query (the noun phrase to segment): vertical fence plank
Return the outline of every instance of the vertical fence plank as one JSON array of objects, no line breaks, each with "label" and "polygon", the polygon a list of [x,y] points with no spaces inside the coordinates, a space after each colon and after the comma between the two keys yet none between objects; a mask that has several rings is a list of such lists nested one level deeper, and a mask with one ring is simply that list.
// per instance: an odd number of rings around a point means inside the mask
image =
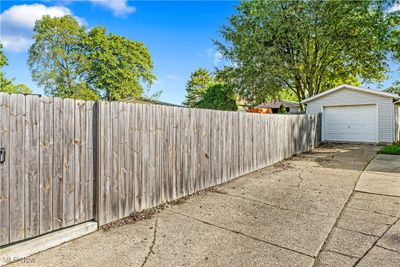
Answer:
[{"label": "vertical fence plank", "polygon": [[190,179],[189,181],[190,175],[190,140],[189,128],[190,122],[190,111],[187,107],[186,109],[182,109],[182,132],[181,136],[182,144],[182,178],[183,176],[182,185],[182,194],[184,195],[188,195],[190,191]]},{"label": "vertical fence plank", "polygon": [[143,167],[142,172],[142,188],[143,186],[142,195],[142,204],[141,209],[144,209],[149,207],[149,197],[150,192],[149,187],[149,178],[150,180],[149,174],[150,164],[149,166],[150,156],[150,151],[149,153],[150,145],[150,136],[149,132],[150,128],[150,120],[149,122],[150,117],[149,114],[150,110],[148,105],[143,105],[143,120],[142,143],[143,147],[142,156]]},{"label": "vertical fence plank", "polygon": [[130,169],[132,177],[130,203],[130,209],[131,211],[135,211],[137,209],[137,205],[136,201],[138,174],[137,176],[138,161],[138,157],[137,140],[138,136],[137,125],[137,106],[139,106],[135,104],[131,104],[130,107],[129,113],[130,121],[129,120],[130,128],[129,137],[131,156],[131,163],[132,165]]},{"label": "vertical fence plank", "polygon": [[0,246],[10,243],[10,190],[10,150],[10,95],[5,93],[0,93],[0,147],[3,147],[5,150],[5,162],[0,165],[0,230]]},{"label": "vertical fence plank", "polygon": [[119,140],[120,142],[119,135],[119,115],[120,111],[118,102],[111,102],[111,129],[112,133],[111,135],[112,141],[111,139],[112,149],[112,160],[111,162],[112,166],[111,189],[111,221],[119,219],[119,204],[120,200],[119,187],[119,183],[120,171],[119,164],[120,166],[119,157]]},{"label": "vertical fence plank", "polygon": [[162,112],[161,106],[154,106],[155,126],[155,167],[154,165],[155,171],[155,205],[157,205],[161,204],[161,189],[162,181],[161,183],[162,171],[162,137],[162,116],[161,112]]},{"label": "vertical fence plank", "polygon": [[53,185],[52,187],[53,179],[53,138],[54,134],[53,131],[54,127],[53,122],[53,99],[49,97],[44,96],[40,98],[40,150],[39,154],[40,164],[40,179],[39,177],[40,185],[40,234],[48,232],[52,230],[53,224],[52,220],[54,215],[52,213],[53,209],[52,199],[53,195]]},{"label": "vertical fence plank", "polygon": [[137,104],[136,107],[136,131],[135,144],[135,148],[137,152],[136,170],[135,193],[135,198],[136,210],[140,210],[144,208],[143,201],[143,192],[144,188],[143,181],[143,111],[143,104]]},{"label": "vertical fence plank", "polygon": [[25,207],[25,238],[29,238],[38,235],[40,232],[40,221],[39,212],[40,191],[39,187],[40,183],[39,178],[39,135],[40,137],[39,128],[39,97],[30,95],[26,96],[18,96],[19,100],[18,107],[21,102],[25,101],[25,107],[26,111],[25,120],[25,150],[24,154],[25,162]]},{"label": "vertical fence plank", "polygon": [[64,131],[63,124],[63,100],[60,98],[54,98],[53,101],[54,108],[53,139],[53,173],[52,190],[53,194],[52,199],[53,210],[52,215],[53,229],[55,230],[60,228],[64,225],[63,220],[64,220],[63,213],[64,213],[63,206],[64,198],[63,189],[64,191],[63,182],[63,162],[63,135]]},{"label": "vertical fence plank", "polygon": [[97,158],[96,153],[98,153],[97,149],[97,121],[95,116],[96,110],[95,111],[96,105],[94,101],[87,101],[85,113],[86,117],[85,124],[86,134],[85,138],[86,146],[86,167],[85,171],[86,179],[86,186],[85,184],[87,194],[85,198],[86,212],[85,220],[90,220],[94,218],[94,208],[95,194],[95,175],[97,167],[97,163],[95,161]]},{"label": "vertical fence plank", "polygon": [[112,207],[111,203],[112,199],[112,178],[113,180],[112,165],[113,154],[112,147],[112,121],[111,102],[100,102],[100,106],[99,108],[100,112],[99,116],[100,116],[100,163],[101,180],[99,182],[99,224],[102,225],[112,221]]},{"label": "vertical fence plank", "polygon": [[63,110],[63,134],[64,132],[63,141],[63,200],[63,215],[64,217],[63,222],[63,226],[69,226],[74,224],[75,220],[75,185],[74,158],[75,142],[74,119],[75,101],[71,99],[64,99]]},{"label": "vertical fence plank", "polygon": [[156,115],[155,110],[155,106],[150,104],[149,109],[149,136],[150,140],[149,145],[150,145],[149,150],[149,167],[148,171],[149,171],[148,175],[149,181],[149,206],[147,207],[154,207],[156,202],[156,191],[155,187],[156,183],[155,184],[156,178],[156,173],[155,169],[156,165],[156,136],[155,119]]},{"label": "vertical fence plank", "polygon": [[86,136],[85,132],[86,120],[85,113],[86,109],[85,106],[85,102],[81,100],[76,100],[74,108],[75,109],[74,114],[74,162],[75,196],[74,216],[75,224],[82,222],[84,217],[86,216],[86,208],[85,201],[86,187],[85,189],[86,181],[86,175],[85,171],[86,161],[85,151],[86,149],[85,136]]},{"label": "vertical fence plank", "polygon": [[[25,124],[25,98],[20,95],[11,95],[10,98],[10,243],[24,239],[25,235],[25,219],[24,212],[25,184],[24,163],[25,159],[24,154]],[[31,182],[35,182],[33,178]],[[28,187],[30,185],[26,183]]]},{"label": "vertical fence plank", "polygon": [[124,102],[116,102],[118,105],[118,111],[115,118],[112,120],[116,120],[118,124],[118,129],[117,140],[113,139],[113,146],[115,146],[118,151],[118,154],[116,159],[118,162],[117,168],[118,176],[114,178],[118,178],[118,190],[119,198],[116,204],[119,210],[119,214],[118,218],[121,218],[127,216],[126,211],[128,190],[127,165],[125,159],[125,150],[127,147],[127,137],[125,129],[127,129],[129,124],[126,123],[127,119],[127,113],[126,106]]}]

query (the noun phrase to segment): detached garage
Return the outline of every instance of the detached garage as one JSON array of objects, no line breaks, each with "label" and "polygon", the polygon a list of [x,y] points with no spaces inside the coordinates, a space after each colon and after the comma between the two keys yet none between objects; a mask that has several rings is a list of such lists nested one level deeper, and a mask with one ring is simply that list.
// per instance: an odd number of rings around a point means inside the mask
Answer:
[{"label": "detached garage", "polygon": [[399,127],[400,99],[399,95],[344,84],[309,98],[302,101],[306,106],[307,114],[322,113],[322,140],[327,141],[350,142],[384,143],[391,143],[399,139],[400,131]]}]

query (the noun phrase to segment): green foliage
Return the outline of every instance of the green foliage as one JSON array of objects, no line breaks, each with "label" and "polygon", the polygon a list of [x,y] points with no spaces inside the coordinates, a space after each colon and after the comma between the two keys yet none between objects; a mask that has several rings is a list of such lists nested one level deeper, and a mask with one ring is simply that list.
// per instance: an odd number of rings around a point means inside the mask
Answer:
[{"label": "green foliage", "polygon": [[85,54],[81,43],[86,34],[84,27],[80,25],[72,16],[67,16],[56,18],[52,18],[49,16],[43,16],[42,20],[37,20],[33,29],[34,35],[34,43],[29,50],[28,64],[31,71],[33,81],[39,86],[43,87],[46,94],[59,97],[78,98],[78,95],[89,95],[96,93],[84,92],[89,89],[85,81],[86,61]]},{"label": "green foliage", "polygon": [[190,107],[196,107],[198,102],[201,100],[207,89],[215,83],[214,78],[205,68],[199,68],[193,72],[190,77],[186,84],[186,95],[184,100],[183,105]]},{"label": "green foliage", "polygon": [[218,83],[211,86],[207,89],[203,95],[201,101],[197,102],[196,107],[201,108],[220,110],[237,111],[238,107],[236,103],[236,96],[231,88],[220,83]]},{"label": "green foliage", "polygon": [[8,61],[3,51],[3,46],[0,42],[0,92],[12,93],[31,94],[32,92],[30,88],[23,84],[18,84],[16,85],[13,83],[14,79],[8,79],[5,77],[5,73],[1,70],[4,66],[8,65]]},{"label": "green foliage", "polygon": [[400,81],[397,81],[395,82],[388,88],[383,91],[387,92],[400,95]]},{"label": "green foliage", "polygon": [[143,86],[150,85],[155,78],[152,72],[153,65],[150,54],[143,43],[133,41],[111,33],[107,34],[105,29],[101,27],[94,28],[89,31],[70,15],[58,18],[52,18],[45,16],[40,20],[36,21],[34,29],[34,44],[30,47],[28,62],[34,80],[39,86],[44,87],[45,93],[54,96],[90,100],[118,100],[130,97],[139,96],[143,93]]},{"label": "green foliage", "polygon": [[0,68],[2,68],[4,66],[8,65],[8,61],[5,55],[4,54],[3,49],[3,45],[4,44],[0,43]]},{"label": "green foliage", "polygon": [[151,85],[155,77],[152,73],[153,63],[147,48],[140,42],[133,41],[121,36],[112,34],[107,34],[105,28],[99,26],[90,30],[85,39],[85,51],[88,56],[88,65],[89,67],[87,81],[93,89],[99,92],[103,99],[112,100],[118,100],[142,95],[143,91],[142,84]]},{"label": "green foliage", "polygon": [[389,154],[396,155],[400,155],[400,143],[396,143],[391,145],[386,146],[379,151],[378,153],[383,154]]},{"label": "green foliage", "polygon": [[242,1],[237,8],[237,13],[229,18],[229,24],[221,28],[221,32],[224,42],[214,42],[222,54],[233,63],[226,75],[231,77],[226,81],[235,86],[236,90],[241,97],[250,101],[254,101],[272,96],[284,88],[293,91],[298,99],[301,100],[343,83],[357,84],[359,78],[366,82],[381,81],[385,78],[390,40],[393,40],[392,33],[399,27],[398,20],[399,12],[393,12],[387,15],[387,9],[392,5],[393,1],[377,1],[373,0],[351,1],[337,1],[333,0],[321,1],[314,0],[278,1],[256,0],[252,1]]},{"label": "green foliage", "polygon": [[278,113],[281,114],[287,114],[286,108],[282,105],[281,105],[278,110]]}]

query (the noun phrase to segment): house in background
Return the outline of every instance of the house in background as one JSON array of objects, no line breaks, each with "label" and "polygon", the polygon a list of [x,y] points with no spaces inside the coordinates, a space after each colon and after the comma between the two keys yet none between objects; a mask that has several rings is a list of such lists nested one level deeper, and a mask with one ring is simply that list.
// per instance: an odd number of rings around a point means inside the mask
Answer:
[{"label": "house in background", "polygon": [[265,102],[253,108],[248,110],[248,112],[257,113],[268,114],[272,114],[279,113],[279,109],[283,107],[286,111],[288,113],[297,113],[301,112],[300,105],[299,103],[293,101],[285,100],[270,100],[272,101]]},{"label": "house in background", "polygon": [[400,95],[344,84],[301,101],[306,105],[306,113],[311,114],[322,113],[322,141],[356,142],[379,143],[391,143],[400,139],[400,131],[399,127],[400,99]]}]

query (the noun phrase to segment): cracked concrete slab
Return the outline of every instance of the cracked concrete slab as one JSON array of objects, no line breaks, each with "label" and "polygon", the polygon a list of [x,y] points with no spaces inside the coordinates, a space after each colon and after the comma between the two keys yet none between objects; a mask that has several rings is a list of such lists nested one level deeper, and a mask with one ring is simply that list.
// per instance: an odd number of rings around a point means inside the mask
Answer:
[{"label": "cracked concrete slab", "polygon": [[[64,244],[60,246],[40,253],[27,258],[27,260],[14,263],[9,266],[36,266],[40,267],[45,266],[74,266],[78,267],[85,266],[140,266],[148,252],[148,249],[151,245],[153,234],[153,228],[155,223],[155,219],[150,219],[145,221],[141,221],[134,224],[113,228],[107,231],[100,230],[94,233],[70,242]],[[24,263],[29,261],[29,265]]]},{"label": "cracked concrete slab", "polygon": [[336,252],[328,251],[324,250],[326,251],[321,252],[318,259],[315,262],[314,266],[317,267],[330,267],[334,266],[347,267],[352,267],[358,259],[355,257],[351,257],[346,255],[340,254]]},{"label": "cracked concrete slab", "polygon": [[369,267],[374,266],[387,267],[400,266],[400,253],[392,251],[376,246],[375,245],[368,253],[359,263],[357,266],[360,267]]},{"label": "cracked concrete slab", "polygon": [[314,259],[305,255],[291,251],[257,240],[217,227],[171,212],[165,212],[158,216],[157,238],[153,249],[154,253],[147,260],[147,266],[309,266],[313,263]]},{"label": "cracked concrete slab", "polygon": [[258,202],[246,199],[218,193],[207,194],[207,196],[189,200],[186,204],[178,207],[172,207],[171,210],[230,230],[239,232],[291,249],[313,256],[317,254],[336,218],[332,217],[309,214],[274,207]]},{"label": "cracked concrete slab", "polygon": [[350,256],[356,257],[360,257],[371,247],[372,247],[376,240],[378,240],[378,237],[364,234],[357,232],[345,229],[334,227],[332,230],[331,236],[327,243],[325,249],[331,251],[341,253]]},{"label": "cracked concrete slab", "polygon": [[[284,184],[274,183],[269,182],[269,177],[265,175],[265,179],[248,179],[244,184],[241,180],[237,180],[224,186],[222,190],[228,194],[242,197],[268,203],[277,207],[281,207],[299,212],[324,215],[329,216],[336,216],[339,214],[344,202],[347,200],[349,193],[339,191],[334,193],[327,190],[310,189],[302,185],[300,187],[294,186],[288,186]],[[304,175],[304,180],[309,178]]]},{"label": "cracked concrete slab", "polygon": [[352,208],[370,211],[375,213],[389,215],[389,216],[400,217],[400,197],[388,196],[378,195],[366,193],[359,192],[355,192],[351,201],[348,206]]},{"label": "cracked concrete slab", "polygon": [[400,220],[398,220],[381,238],[377,243],[378,245],[388,249],[396,251],[400,253]]},{"label": "cracked concrete slab", "polygon": [[360,232],[371,235],[380,236],[395,222],[396,218],[391,216],[384,215],[362,210],[353,209],[346,206],[342,212],[340,220],[338,220],[337,226],[343,228],[351,230]]},{"label": "cracked concrete slab", "polygon": [[400,155],[387,155],[379,154],[373,159],[361,176],[357,184],[356,189],[358,191],[371,193],[378,194],[395,196],[400,197]]}]

